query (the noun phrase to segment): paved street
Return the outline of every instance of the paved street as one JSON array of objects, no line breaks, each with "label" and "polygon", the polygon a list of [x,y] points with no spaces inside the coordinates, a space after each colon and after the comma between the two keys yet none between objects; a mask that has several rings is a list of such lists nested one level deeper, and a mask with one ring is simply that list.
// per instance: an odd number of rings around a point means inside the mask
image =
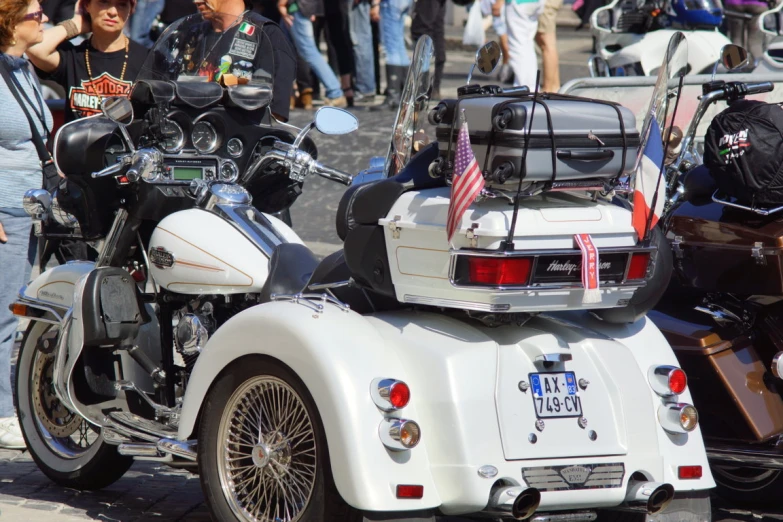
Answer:
[{"label": "paved street", "polygon": [[[203,500],[197,476],[184,471],[178,471],[153,463],[138,463],[119,481],[110,487],[98,492],[81,492],[56,486],[39,472],[28,453],[0,450],[0,521],[59,522],[94,520],[123,522],[156,520],[196,522],[209,519]],[[313,132],[313,137],[320,150],[320,162],[351,172],[356,172],[366,167],[369,157],[386,154],[393,112],[372,112],[359,108],[354,111],[360,120],[360,131],[352,135],[330,138]],[[304,193],[292,209],[294,228],[317,253],[324,255],[338,248],[338,239],[334,231],[334,217],[343,186],[318,178],[305,182]],[[559,31],[559,40],[563,82],[586,75],[585,65],[590,49],[589,32],[574,33],[573,28],[562,27]],[[452,50],[449,54],[443,90],[443,96],[455,96],[457,87],[463,83],[472,62],[471,53]],[[715,505],[715,521],[783,520],[783,510],[776,514],[725,509],[718,500]],[[292,123],[299,126],[308,122],[313,114],[298,110],[292,117]]]}]

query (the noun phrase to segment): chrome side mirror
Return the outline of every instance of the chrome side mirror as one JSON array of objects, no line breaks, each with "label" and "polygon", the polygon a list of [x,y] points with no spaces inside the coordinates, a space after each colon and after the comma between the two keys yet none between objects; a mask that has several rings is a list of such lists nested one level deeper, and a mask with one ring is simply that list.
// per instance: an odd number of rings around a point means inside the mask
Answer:
[{"label": "chrome side mirror", "polygon": [[314,120],[315,128],[324,134],[331,135],[341,135],[350,133],[358,129],[358,119],[352,114],[345,110],[333,107],[322,107],[316,112]]},{"label": "chrome side mirror", "polygon": [[131,152],[135,152],[135,148],[131,137],[126,128],[134,119],[133,106],[127,97],[108,97],[103,100],[101,104],[101,109],[104,116],[110,120],[118,124],[119,129]]},{"label": "chrome side mirror", "polygon": [[603,58],[597,55],[593,55],[588,58],[588,66],[589,72],[591,77],[610,77],[610,69],[607,61]]},{"label": "chrome side mirror", "polygon": [[483,75],[489,75],[496,70],[502,60],[503,54],[500,45],[494,41],[489,41],[477,50],[474,63],[469,73],[466,84],[469,84],[472,78],[473,73],[476,67]]},{"label": "chrome side mirror", "polygon": [[52,200],[51,195],[47,190],[41,189],[31,189],[25,192],[23,199],[23,210],[34,220],[43,220],[47,214],[52,205]]},{"label": "chrome side mirror", "polygon": [[133,121],[134,115],[132,104],[128,98],[122,97],[107,97],[102,101],[101,106],[102,113],[110,120],[121,125],[128,125]]},{"label": "chrome side mirror", "polygon": [[732,44],[727,44],[722,47],[719,61],[715,63],[712,75],[712,80],[713,82],[719,65],[720,63],[728,72],[732,72],[745,66],[750,63],[750,56],[747,50],[738,45]]}]

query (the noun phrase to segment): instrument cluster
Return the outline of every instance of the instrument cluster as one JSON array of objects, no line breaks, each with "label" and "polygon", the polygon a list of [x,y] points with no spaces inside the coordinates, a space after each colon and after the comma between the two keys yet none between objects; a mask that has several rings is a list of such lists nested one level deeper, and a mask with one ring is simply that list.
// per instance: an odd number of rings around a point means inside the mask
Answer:
[{"label": "instrument cluster", "polygon": [[165,154],[177,154],[189,150],[202,154],[208,154],[223,153],[229,157],[240,158],[246,149],[240,136],[230,136],[230,132],[223,119],[217,113],[207,112],[199,116],[194,120],[182,110],[174,110],[169,113],[163,121],[162,126],[164,140],[160,147]]}]

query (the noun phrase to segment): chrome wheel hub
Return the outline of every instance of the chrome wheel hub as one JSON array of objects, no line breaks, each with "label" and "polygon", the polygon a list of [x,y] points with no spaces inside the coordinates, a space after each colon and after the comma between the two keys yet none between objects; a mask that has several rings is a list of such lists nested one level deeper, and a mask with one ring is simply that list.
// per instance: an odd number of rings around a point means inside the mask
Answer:
[{"label": "chrome wheel hub", "polygon": [[232,510],[240,519],[255,522],[294,522],[300,520],[309,503],[316,482],[317,448],[314,428],[302,399],[293,388],[284,381],[272,376],[260,376],[248,380],[238,388],[227,402],[219,427],[218,468],[222,489]]}]

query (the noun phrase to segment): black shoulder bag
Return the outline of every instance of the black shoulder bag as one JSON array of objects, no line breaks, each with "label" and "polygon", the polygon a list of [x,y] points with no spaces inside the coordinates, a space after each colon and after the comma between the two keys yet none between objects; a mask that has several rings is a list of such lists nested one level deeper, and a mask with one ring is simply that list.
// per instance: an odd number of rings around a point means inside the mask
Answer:
[{"label": "black shoulder bag", "polygon": [[[33,107],[35,106],[20,86],[17,79],[10,72],[8,66],[4,61],[0,60],[0,73],[8,86],[10,91],[23,111],[28,120],[32,135],[32,140],[34,144],[38,155],[43,176],[43,187],[50,192],[54,192],[58,185],[61,178],[58,173],[52,157],[43,140],[34,122],[22,97]],[[48,133],[45,117],[41,103],[41,114],[36,113],[40,120],[44,129]]]}]

